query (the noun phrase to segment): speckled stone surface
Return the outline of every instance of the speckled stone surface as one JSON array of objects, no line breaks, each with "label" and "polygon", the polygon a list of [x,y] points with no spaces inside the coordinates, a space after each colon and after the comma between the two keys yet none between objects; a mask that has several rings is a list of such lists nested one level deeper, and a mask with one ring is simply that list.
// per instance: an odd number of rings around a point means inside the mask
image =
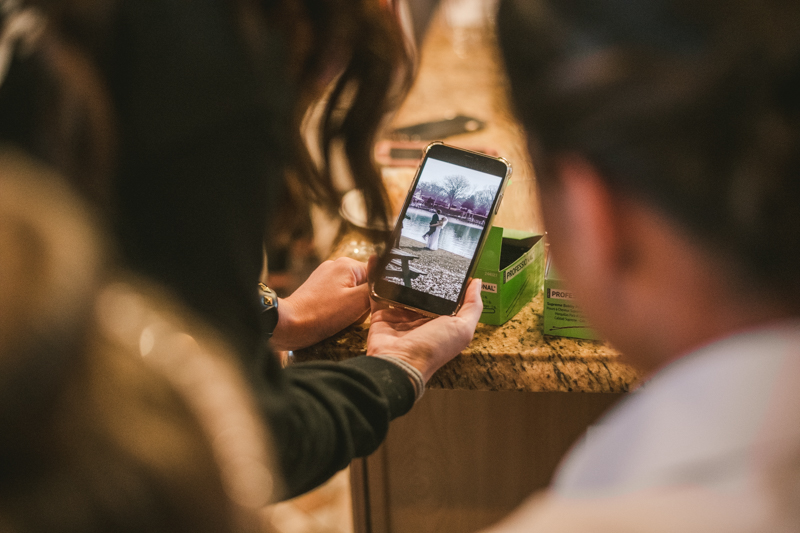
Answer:
[{"label": "speckled stone surface", "polygon": [[[428,385],[432,388],[501,391],[625,392],[635,386],[638,376],[634,369],[618,361],[618,352],[601,342],[546,336],[542,332],[542,293],[503,326],[479,325],[474,338],[468,348],[434,375]],[[294,361],[325,359],[340,360],[364,354],[368,332],[368,324],[350,327],[338,335],[307,349],[295,352]]]}]

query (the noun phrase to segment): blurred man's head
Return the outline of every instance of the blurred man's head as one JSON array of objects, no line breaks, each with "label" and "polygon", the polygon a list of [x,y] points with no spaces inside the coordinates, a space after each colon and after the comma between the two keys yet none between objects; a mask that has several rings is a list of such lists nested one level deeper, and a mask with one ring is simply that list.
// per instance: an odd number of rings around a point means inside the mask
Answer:
[{"label": "blurred man's head", "polygon": [[[800,4],[787,2],[649,0],[642,2],[568,0],[548,1],[509,0],[502,4],[497,25],[517,113],[528,131],[543,202],[544,215],[558,265],[580,296],[590,320],[624,351],[663,350],[683,350],[702,340],[702,331],[721,334],[728,328],[752,326],[756,308],[766,320],[797,311],[800,294],[800,88]],[[694,340],[670,344],[675,335],[688,335]],[[740,310],[723,315],[738,296]],[[755,307],[747,311],[742,299],[751,298]]]}]

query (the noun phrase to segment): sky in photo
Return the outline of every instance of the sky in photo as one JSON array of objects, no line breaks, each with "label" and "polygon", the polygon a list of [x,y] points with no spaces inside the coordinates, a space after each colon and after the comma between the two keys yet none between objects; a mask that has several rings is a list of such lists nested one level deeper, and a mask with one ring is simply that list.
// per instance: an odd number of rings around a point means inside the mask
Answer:
[{"label": "sky in photo", "polygon": [[445,177],[453,175],[460,175],[468,179],[473,190],[476,191],[491,187],[492,191],[496,191],[501,182],[501,178],[439,160],[433,159],[428,159],[425,164],[420,180],[420,184],[425,183],[443,184]]}]

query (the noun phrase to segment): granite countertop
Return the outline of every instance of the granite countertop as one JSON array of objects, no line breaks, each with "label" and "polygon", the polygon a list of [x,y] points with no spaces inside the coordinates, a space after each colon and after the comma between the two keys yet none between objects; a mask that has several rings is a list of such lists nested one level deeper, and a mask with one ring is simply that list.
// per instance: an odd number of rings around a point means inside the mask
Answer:
[{"label": "granite countertop", "polygon": [[[429,388],[499,391],[562,392],[626,392],[636,385],[638,375],[635,370],[619,361],[619,353],[603,342],[556,337],[543,334],[543,298],[541,292],[514,317],[502,326],[479,324],[471,344],[458,356],[439,370],[428,383]],[[309,348],[294,352],[293,361],[324,360],[338,361],[365,354],[369,322],[347,328],[339,334]],[[362,260],[371,253],[371,245],[357,234],[350,233],[343,239],[333,256],[347,255]]]}]

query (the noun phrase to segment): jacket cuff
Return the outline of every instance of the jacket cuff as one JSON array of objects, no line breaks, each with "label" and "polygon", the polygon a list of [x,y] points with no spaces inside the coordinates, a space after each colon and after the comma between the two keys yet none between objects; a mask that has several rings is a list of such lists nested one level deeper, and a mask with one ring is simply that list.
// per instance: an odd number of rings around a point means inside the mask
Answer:
[{"label": "jacket cuff", "polygon": [[369,375],[380,389],[389,402],[389,412],[390,420],[406,414],[414,405],[416,394],[415,389],[405,370],[393,363],[380,358],[368,356],[360,356],[343,361],[339,364],[354,367]]}]

